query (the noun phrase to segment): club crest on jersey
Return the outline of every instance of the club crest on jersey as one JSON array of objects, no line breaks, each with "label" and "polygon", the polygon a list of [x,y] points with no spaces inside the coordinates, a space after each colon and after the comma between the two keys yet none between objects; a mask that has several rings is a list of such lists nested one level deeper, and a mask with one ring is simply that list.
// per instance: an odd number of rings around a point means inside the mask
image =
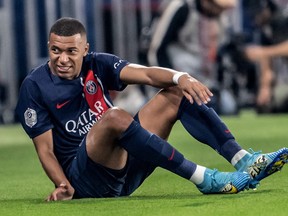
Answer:
[{"label": "club crest on jersey", "polygon": [[30,127],[31,129],[37,122],[37,115],[36,111],[30,108],[29,108],[25,111],[24,116],[26,125]]},{"label": "club crest on jersey", "polygon": [[92,80],[88,80],[85,87],[86,87],[87,94],[88,93],[92,95],[96,93],[97,91],[97,87],[96,83]]}]

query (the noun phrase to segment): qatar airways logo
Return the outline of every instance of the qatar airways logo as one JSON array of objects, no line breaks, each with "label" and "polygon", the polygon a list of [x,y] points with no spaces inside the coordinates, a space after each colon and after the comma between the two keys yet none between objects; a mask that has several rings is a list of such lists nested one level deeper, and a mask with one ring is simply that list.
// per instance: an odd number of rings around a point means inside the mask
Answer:
[{"label": "qatar airways logo", "polygon": [[86,134],[87,134],[94,124],[102,117],[105,112],[105,110],[102,105],[100,101],[96,101],[94,105],[96,111],[93,111],[90,109],[87,111],[82,112],[80,116],[79,116],[77,120],[70,120],[66,122],[65,127],[66,131],[70,133],[78,133],[80,137]]}]

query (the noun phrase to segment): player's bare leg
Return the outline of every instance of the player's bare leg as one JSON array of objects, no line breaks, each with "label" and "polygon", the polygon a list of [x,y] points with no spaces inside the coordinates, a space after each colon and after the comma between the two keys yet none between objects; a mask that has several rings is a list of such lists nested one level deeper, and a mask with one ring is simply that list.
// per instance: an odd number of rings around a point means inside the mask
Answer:
[{"label": "player's bare leg", "polygon": [[174,87],[168,89],[162,90],[157,94],[146,104],[143,107],[139,112],[139,119],[142,126],[143,127],[153,133],[166,140],[170,134],[171,130],[177,119],[177,115],[180,103],[182,99],[183,95],[179,89]]},{"label": "player's bare leg", "polygon": [[133,118],[127,113],[117,108],[112,108],[106,112],[100,120],[92,127],[87,136],[86,141],[87,154],[93,161],[102,165],[109,168],[119,170],[125,167],[127,160],[127,151],[117,144],[117,142],[122,133],[126,130],[133,120]]}]

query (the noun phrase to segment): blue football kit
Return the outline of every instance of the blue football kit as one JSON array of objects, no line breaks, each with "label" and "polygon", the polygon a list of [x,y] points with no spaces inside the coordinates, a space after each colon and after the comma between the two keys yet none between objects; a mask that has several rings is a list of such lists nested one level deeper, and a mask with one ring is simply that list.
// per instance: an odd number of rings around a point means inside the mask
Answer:
[{"label": "blue football kit", "polygon": [[[168,170],[186,179],[190,179],[195,170],[197,165],[187,159],[166,141],[142,128],[137,115],[118,141],[119,145],[129,152],[126,166],[120,170],[110,169],[92,161],[88,156],[86,149],[86,136],[91,128],[113,104],[109,95],[110,90],[122,91],[127,85],[120,80],[120,72],[129,63],[114,55],[101,53],[90,53],[84,59],[80,75],[72,80],[63,79],[53,74],[50,70],[48,62],[33,70],[24,80],[21,87],[16,111],[21,123],[30,138],[34,138],[51,129],[53,136],[54,152],[67,178],[75,190],[73,198],[93,198],[127,196],[134,192],[143,182],[158,166]],[[177,117],[189,133],[199,141],[207,144],[215,149],[229,161],[241,149],[228,129],[213,110],[204,104],[200,106],[195,103],[192,104],[184,97],[180,103]]]},{"label": "blue football kit", "polygon": [[[76,79],[70,80],[64,79],[52,74],[47,63],[46,63],[31,71],[25,79],[22,84],[19,95],[19,99],[16,110],[17,114],[24,129],[30,138],[34,138],[51,129],[53,134],[54,152],[67,177],[75,189],[75,198],[90,197],[107,197],[123,195],[128,195],[133,192],[155,168],[144,165],[139,161],[130,162],[122,171],[111,170],[93,162],[87,155],[86,148],[85,137],[90,129],[113,104],[109,95],[110,90],[122,91],[127,86],[120,79],[120,72],[122,68],[126,66],[128,62],[114,55],[103,53],[97,53],[93,52],[88,54],[84,59],[80,75]],[[137,167],[130,167],[134,177],[129,178],[129,164]],[[137,174],[136,170],[139,171],[138,162],[140,167],[142,166],[144,172]],[[135,160],[130,155],[128,161]]]}]

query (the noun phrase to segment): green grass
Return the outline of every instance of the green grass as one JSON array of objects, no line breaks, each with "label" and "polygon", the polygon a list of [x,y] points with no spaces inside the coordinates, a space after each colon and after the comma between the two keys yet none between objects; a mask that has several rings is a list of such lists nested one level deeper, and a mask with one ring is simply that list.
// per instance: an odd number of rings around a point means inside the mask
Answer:
[{"label": "green grass", "polygon": [[[159,168],[154,173],[131,197],[100,199],[87,199],[47,203],[43,199],[51,192],[53,186],[46,176],[40,165],[32,143],[18,124],[9,126],[0,126],[0,216],[19,215],[23,216],[68,215],[105,215],[109,216],[120,215],[177,215],[181,216],[190,215],[236,215],[286,215],[288,208],[288,168],[284,167],[282,171],[262,181],[257,191],[250,190],[234,195],[202,195],[193,184],[173,174]],[[257,151],[261,149],[266,153],[288,145],[288,115],[264,115],[259,117],[252,112],[245,112],[239,116],[222,118],[229,127],[238,141],[245,149],[252,148]],[[202,165],[225,171],[233,171],[232,166],[207,146],[200,144],[189,136],[183,129],[181,125],[177,123],[169,140],[188,158]]]}]

